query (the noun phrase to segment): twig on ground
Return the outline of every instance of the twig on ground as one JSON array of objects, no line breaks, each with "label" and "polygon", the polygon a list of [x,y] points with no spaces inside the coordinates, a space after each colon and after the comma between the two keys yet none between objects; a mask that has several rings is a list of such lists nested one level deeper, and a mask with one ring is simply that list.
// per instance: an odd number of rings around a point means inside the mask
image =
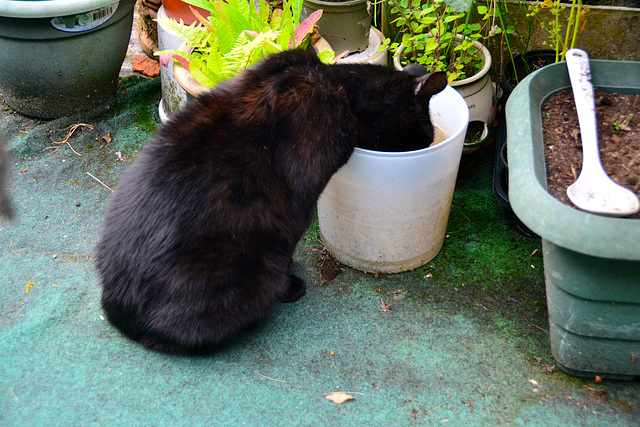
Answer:
[{"label": "twig on ground", "polygon": [[[359,392],[346,391],[341,393],[349,394],[353,394],[364,395],[364,393],[360,392]],[[322,394],[322,396],[326,396],[331,394],[335,392],[330,392],[332,393],[326,393]]]},{"label": "twig on ground", "polygon": [[[56,146],[54,152],[56,152],[62,145],[67,144],[73,152],[79,156],[82,155],[76,151],[71,145],[68,141],[70,138],[79,127],[86,127],[93,130],[95,128],[91,125],[82,123],[78,123],[63,129],[64,130],[70,129],[70,130],[64,139],[60,141],[56,141],[52,138],[50,138]],[[49,147],[46,149],[51,149],[55,147]]]},{"label": "twig on ground", "polygon": [[287,381],[271,378],[259,373],[260,372],[255,371],[254,372],[262,377],[263,377],[269,380],[274,381],[280,382],[287,383]]},{"label": "twig on ground", "polygon": [[103,182],[101,181],[90,173],[88,172],[86,172],[87,174],[99,183],[105,187],[113,193],[115,191],[112,189]]},{"label": "twig on ground", "polygon": [[18,249],[14,249],[14,245],[12,240],[10,243],[10,253],[3,257],[2,259],[6,258],[13,254],[19,255],[18,254],[18,252],[21,251],[25,251],[26,249],[27,248]]}]

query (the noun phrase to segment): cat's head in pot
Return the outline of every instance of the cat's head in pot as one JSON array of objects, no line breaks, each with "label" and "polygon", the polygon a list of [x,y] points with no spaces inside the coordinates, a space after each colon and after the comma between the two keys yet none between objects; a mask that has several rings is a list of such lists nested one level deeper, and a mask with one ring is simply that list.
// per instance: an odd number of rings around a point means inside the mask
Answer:
[{"label": "cat's head in pot", "polygon": [[434,140],[434,129],[430,118],[429,105],[432,96],[442,91],[447,85],[446,73],[442,72],[429,73],[426,68],[416,64],[410,64],[402,71],[391,71],[392,75],[384,81],[383,87],[375,88],[368,98],[363,95],[360,109],[362,114],[358,114],[366,128],[366,139],[359,147],[379,151],[410,151],[428,147]]}]

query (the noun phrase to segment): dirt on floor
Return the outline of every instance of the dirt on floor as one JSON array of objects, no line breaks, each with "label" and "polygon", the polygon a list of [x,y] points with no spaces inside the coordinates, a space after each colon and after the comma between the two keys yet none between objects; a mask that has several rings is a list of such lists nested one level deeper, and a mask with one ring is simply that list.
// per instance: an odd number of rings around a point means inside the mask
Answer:
[{"label": "dirt on floor", "polygon": [[[640,196],[640,95],[613,94],[596,91],[595,97],[601,160],[606,172],[619,184],[628,188]],[[543,105],[542,114],[549,193],[564,203],[573,206],[567,195],[566,190],[579,176],[582,164],[582,150],[580,130],[572,90],[564,90],[556,93]],[[640,218],[639,213],[629,218]]]}]

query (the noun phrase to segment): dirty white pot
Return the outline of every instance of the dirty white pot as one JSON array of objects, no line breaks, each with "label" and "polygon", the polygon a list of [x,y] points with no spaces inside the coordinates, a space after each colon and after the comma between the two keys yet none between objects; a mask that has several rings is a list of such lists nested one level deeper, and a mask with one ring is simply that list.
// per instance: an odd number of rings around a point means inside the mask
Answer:
[{"label": "dirty white pot", "polygon": [[432,98],[430,104],[432,121],[444,134],[446,139],[439,144],[420,150],[405,152],[380,152],[356,148],[348,163],[333,176],[318,201],[318,210],[321,239],[330,253],[341,262],[354,268],[365,271],[392,273],[414,269],[426,263],[438,254],[443,243],[468,121],[469,111],[463,97],[448,85],[443,91]]},{"label": "dirty white pot", "polygon": [[[494,121],[496,110],[496,87],[491,80],[489,73],[492,62],[492,58],[490,53],[487,48],[478,42],[474,41],[474,47],[484,55],[484,67],[472,76],[461,80],[457,80],[450,83],[464,98],[469,110],[469,122],[478,121],[483,123],[484,129],[479,140],[473,143],[465,143],[464,150],[465,154],[475,151],[485,143],[489,134],[489,127]],[[400,46],[393,58],[394,67],[399,70],[403,68],[401,64],[400,59],[405,49],[405,46]],[[458,35],[457,38],[461,40],[462,36]]]},{"label": "dirty white pot", "polygon": [[[159,115],[162,123],[166,123],[170,115],[186,104],[188,97],[187,92],[178,83],[175,78],[173,68],[170,63],[169,67],[161,66],[161,84],[162,98],[158,107]],[[159,50],[166,50],[177,49],[183,44],[182,40],[166,31],[161,25],[158,25],[158,40]],[[169,17],[163,5],[158,9],[158,18],[165,19]],[[189,24],[184,24],[185,29]]]}]

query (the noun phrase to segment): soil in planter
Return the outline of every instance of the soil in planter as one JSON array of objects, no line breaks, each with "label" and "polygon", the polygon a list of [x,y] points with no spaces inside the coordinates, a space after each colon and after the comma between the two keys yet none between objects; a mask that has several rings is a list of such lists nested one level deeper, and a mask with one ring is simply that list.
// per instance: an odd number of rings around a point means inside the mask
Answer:
[{"label": "soil in planter", "polygon": [[476,143],[481,141],[485,126],[482,121],[476,120],[469,122],[466,133],[465,138],[465,143],[470,144]]},{"label": "soil in planter", "polygon": [[[598,137],[602,162],[606,171],[615,182],[630,189],[640,196],[640,95],[611,94],[596,90],[595,95],[598,124]],[[572,90],[564,90],[558,92],[548,99],[542,109],[543,130],[545,145],[545,156],[547,168],[548,192],[564,203],[573,206],[566,193],[566,189],[578,178],[582,164],[582,151],[580,131]],[[640,213],[629,218],[640,218]]]}]

